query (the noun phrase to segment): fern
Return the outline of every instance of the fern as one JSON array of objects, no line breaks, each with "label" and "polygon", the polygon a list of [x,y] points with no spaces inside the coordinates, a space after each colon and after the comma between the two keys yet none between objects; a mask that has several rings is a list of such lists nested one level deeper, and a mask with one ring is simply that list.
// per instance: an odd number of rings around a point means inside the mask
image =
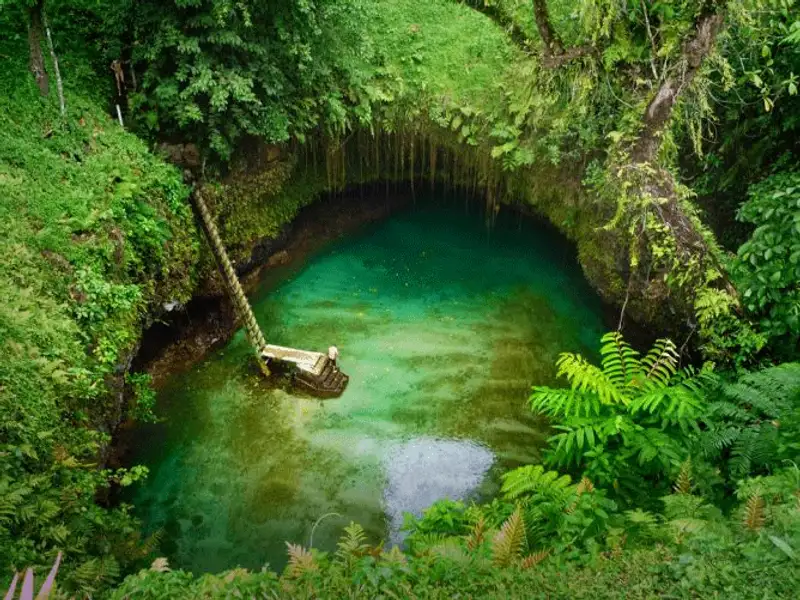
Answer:
[{"label": "fern", "polygon": [[653,536],[658,526],[658,520],[652,513],[638,509],[625,511],[625,519],[627,526],[626,531],[640,536],[644,538],[649,538]]},{"label": "fern", "polygon": [[571,478],[567,475],[562,475],[555,471],[547,471],[540,465],[529,465],[512,470],[503,475],[503,482],[501,490],[505,498],[512,501],[524,496],[537,495],[543,495],[558,499],[567,499],[571,493]]},{"label": "fern", "polygon": [[85,595],[90,596],[98,590],[107,586],[118,579],[120,575],[120,570],[119,565],[113,557],[105,557],[101,559],[97,558],[89,559],[73,570],[70,579],[73,585]]},{"label": "fern", "polygon": [[539,552],[529,555],[523,558],[520,562],[520,567],[523,569],[528,569],[533,567],[541,563],[544,559],[548,557],[550,552],[549,550],[544,550]]},{"label": "fern", "polygon": [[585,493],[590,493],[594,491],[595,487],[591,480],[587,477],[583,476],[580,481],[576,488],[576,494],[579,496]]},{"label": "fern", "polygon": [[466,546],[470,551],[474,551],[482,545],[486,538],[487,528],[485,518],[481,515],[479,519],[466,539]]},{"label": "fern", "polygon": [[779,424],[784,419],[790,421],[795,411],[795,401],[800,391],[800,364],[785,364],[745,375],[735,382],[722,382],[716,387],[719,398],[708,406],[704,419],[705,429],[698,439],[698,449],[707,457],[720,457],[729,449],[727,469],[731,478],[739,479],[750,474],[773,467],[785,458],[792,458],[782,453],[787,446],[781,437],[792,439],[792,429],[783,434]]},{"label": "fern", "polygon": [[345,534],[337,544],[338,548],[336,555],[340,558],[349,561],[351,558],[361,556],[367,551],[369,547],[366,543],[366,535],[362,527],[355,522],[351,522],[345,529]]},{"label": "fern", "polygon": [[465,562],[468,558],[459,539],[451,537],[446,537],[438,542],[427,547],[427,554],[436,558],[446,559],[457,562]]},{"label": "fern", "polygon": [[673,489],[676,494],[690,494],[692,490],[692,468],[691,459],[689,456],[681,466],[678,476],[676,479]]},{"label": "fern", "polygon": [[778,440],[777,430],[772,424],[760,424],[740,430],[732,447],[730,465],[731,474],[736,477],[741,477],[751,473],[758,467],[765,464],[776,455]]},{"label": "fern", "polygon": [[420,534],[414,533],[413,540],[412,549],[415,554],[425,554],[433,547],[445,541],[448,537],[447,535],[440,533],[426,533]]},{"label": "fern", "polygon": [[679,356],[675,345],[670,339],[660,339],[655,342],[653,346],[646,356],[642,359],[641,363],[644,368],[644,381],[642,385],[648,386],[667,387],[671,381],[672,377],[676,375]]},{"label": "fern", "polygon": [[758,492],[753,492],[745,504],[744,513],[742,521],[744,527],[752,532],[756,532],[762,529],[765,523],[764,504],[764,500]]},{"label": "fern", "polygon": [[405,554],[400,549],[398,546],[393,546],[391,550],[382,552],[380,559],[387,564],[401,566],[407,564],[408,560]]},{"label": "fern", "polygon": [[708,522],[704,519],[688,517],[678,518],[668,521],[667,524],[673,531],[676,535],[676,539],[680,539],[686,534],[692,534],[704,531],[708,526]]},{"label": "fern", "polygon": [[[698,430],[697,421],[705,415],[708,407],[705,396],[714,379],[707,371],[696,372],[690,368],[678,370],[678,353],[674,344],[666,339],[658,340],[643,358],[625,342],[620,333],[612,332],[602,338],[602,364],[599,368],[576,354],[562,354],[558,361],[558,373],[569,381],[569,389],[556,389],[544,386],[535,386],[529,401],[533,410],[550,418],[557,433],[549,439],[551,449],[546,456],[547,464],[587,471],[599,482],[612,482],[630,478],[639,479],[671,472],[674,463],[682,460],[684,440]],[[606,453],[613,453],[615,460],[599,458]]]},{"label": "fern", "polygon": [[630,384],[632,380],[642,373],[642,365],[639,359],[639,353],[632,348],[624,339],[621,333],[615,331],[608,333],[601,338],[602,369],[610,381],[620,390]]},{"label": "fern", "polygon": [[550,417],[587,417],[598,416],[601,412],[601,402],[599,396],[595,394],[583,393],[570,389],[553,389],[536,385],[530,398],[530,403],[532,410]]},{"label": "fern", "polygon": [[318,567],[311,552],[300,545],[296,545],[286,542],[289,559],[285,573],[288,578],[298,578],[305,573],[316,570]]},{"label": "fern", "polygon": [[564,352],[557,361],[558,376],[565,376],[569,382],[572,390],[596,394],[602,404],[613,404],[625,402],[625,398],[621,390],[613,383],[608,374],[579,355]]},{"label": "fern", "polygon": [[162,573],[170,571],[169,563],[167,558],[163,557],[155,558],[150,567],[151,571]]},{"label": "fern", "polygon": [[496,566],[507,566],[517,560],[522,552],[525,541],[525,524],[521,509],[518,505],[513,514],[502,525],[500,531],[496,533],[492,541],[493,563]]}]

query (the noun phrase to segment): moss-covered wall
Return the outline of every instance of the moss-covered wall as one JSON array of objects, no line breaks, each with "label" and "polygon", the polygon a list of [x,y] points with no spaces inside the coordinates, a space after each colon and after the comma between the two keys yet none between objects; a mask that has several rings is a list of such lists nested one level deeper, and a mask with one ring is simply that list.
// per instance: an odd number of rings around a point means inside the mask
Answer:
[{"label": "moss-covered wall", "polygon": [[[628,291],[626,282],[627,248],[622,248],[615,233],[602,228],[612,216],[580,181],[585,164],[544,165],[504,171],[499,161],[491,157],[491,146],[465,143],[457,133],[430,123],[390,124],[371,132],[360,129],[342,141],[319,136],[302,145],[289,145],[268,151],[253,144],[241,152],[228,175],[219,182],[207,185],[206,195],[220,224],[223,238],[235,262],[240,265],[249,263],[253,249],[267,239],[276,239],[302,208],[324,193],[381,181],[408,183],[411,195],[433,187],[465,190],[484,204],[487,226],[491,226],[494,214],[513,206],[529,209],[546,218],[577,246],[578,258],[588,279],[607,302],[622,306]],[[666,321],[658,298],[636,297],[629,298],[627,310],[633,319],[645,324]],[[205,253],[202,270],[204,293],[221,293],[209,255]],[[265,154],[271,154],[271,160],[262,160]]]}]

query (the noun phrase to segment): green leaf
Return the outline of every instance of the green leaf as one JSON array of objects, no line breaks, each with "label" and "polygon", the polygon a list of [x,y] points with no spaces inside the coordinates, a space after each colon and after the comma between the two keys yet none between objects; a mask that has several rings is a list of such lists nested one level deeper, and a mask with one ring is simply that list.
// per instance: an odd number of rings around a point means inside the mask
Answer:
[{"label": "green leaf", "polygon": [[772,535],[767,536],[773,544],[791,559],[795,559],[795,555],[794,551],[788,543],[781,538]]}]

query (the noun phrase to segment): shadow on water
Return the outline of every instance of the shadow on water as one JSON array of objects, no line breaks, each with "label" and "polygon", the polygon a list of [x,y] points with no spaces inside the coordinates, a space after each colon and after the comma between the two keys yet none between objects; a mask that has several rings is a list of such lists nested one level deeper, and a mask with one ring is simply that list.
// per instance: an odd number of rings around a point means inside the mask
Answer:
[{"label": "shadow on water", "polygon": [[398,528],[404,511],[419,512],[437,498],[483,497],[497,489],[497,476],[503,469],[537,460],[546,434],[545,425],[530,414],[525,404],[531,385],[553,383],[555,358],[562,350],[593,354],[604,327],[601,303],[583,280],[571,246],[553,231],[527,219],[502,215],[490,234],[481,217],[432,203],[419,206],[326,248],[278,284],[266,282],[253,297],[254,310],[270,342],[320,351],[334,342],[342,352],[342,367],[352,380],[342,398],[324,402],[270,387],[247,365],[250,351],[241,332],[223,349],[184,374],[174,376],[161,390],[157,403],[164,423],[141,429],[134,458],[150,467],[151,475],[132,499],[138,513],[150,530],[164,530],[164,550],[173,566],[198,572],[285,564],[285,541],[306,544],[317,518],[332,512],[314,532],[314,547],[332,550],[343,526],[352,520],[362,524],[372,539],[401,540]]}]

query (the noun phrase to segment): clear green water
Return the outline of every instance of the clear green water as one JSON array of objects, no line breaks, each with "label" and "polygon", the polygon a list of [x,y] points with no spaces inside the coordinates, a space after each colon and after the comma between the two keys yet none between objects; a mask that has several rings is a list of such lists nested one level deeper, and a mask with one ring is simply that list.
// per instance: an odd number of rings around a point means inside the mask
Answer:
[{"label": "clear green water", "polygon": [[313,523],[328,512],[339,513],[322,521],[314,534],[314,547],[329,550],[348,521],[361,522],[373,540],[401,541],[398,530],[403,510],[419,511],[438,497],[487,497],[496,491],[498,474],[508,467],[536,460],[546,432],[524,406],[531,384],[553,382],[555,360],[560,351],[594,352],[603,327],[601,304],[583,280],[571,248],[559,236],[517,216],[502,217],[489,233],[481,217],[464,215],[464,209],[427,206],[394,217],[326,249],[277,283],[265,283],[253,299],[255,312],[270,342],[321,351],[334,342],[341,350],[341,368],[352,377],[343,397],[323,402],[269,387],[248,362],[249,350],[241,330],[223,351],[215,353],[188,373],[174,376],[159,394],[159,411],[166,421],[140,431],[135,459],[151,467],[151,477],[135,494],[134,505],[150,530],[163,529],[165,551],[172,566],[203,572],[242,566],[255,569],[267,563],[279,569],[285,562],[285,540],[308,545]]}]

